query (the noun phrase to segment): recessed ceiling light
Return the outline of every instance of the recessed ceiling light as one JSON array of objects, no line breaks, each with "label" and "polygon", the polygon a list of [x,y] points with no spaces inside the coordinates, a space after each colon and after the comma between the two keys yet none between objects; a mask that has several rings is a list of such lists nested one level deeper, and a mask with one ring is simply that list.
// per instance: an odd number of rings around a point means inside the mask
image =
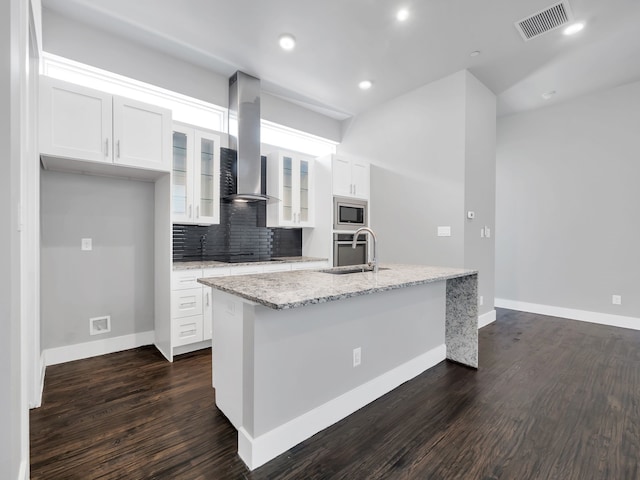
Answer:
[{"label": "recessed ceiling light", "polygon": [[475,57],[480,55],[481,53],[481,51],[477,50],[476,51],[472,51],[470,54],[470,57]]},{"label": "recessed ceiling light", "polygon": [[279,44],[281,48],[288,51],[292,50],[295,46],[296,44],[296,40],[294,36],[290,34],[282,34],[279,38]]},{"label": "recessed ceiling light", "polygon": [[548,100],[554,96],[557,92],[554,90],[549,91],[545,92],[541,95],[544,100]]},{"label": "recessed ceiling light", "polygon": [[585,27],[584,23],[575,23],[571,25],[564,29],[563,33],[566,35],[572,35],[580,31]]},{"label": "recessed ceiling light", "polygon": [[409,16],[409,11],[406,9],[400,9],[396,14],[396,18],[397,20],[402,22],[407,20]]},{"label": "recessed ceiling light", "polygon": [[373,84],[371,81],[367,80],[363,80],[358,84],[359,88],[363,90],[367,90],[371,88]]}]

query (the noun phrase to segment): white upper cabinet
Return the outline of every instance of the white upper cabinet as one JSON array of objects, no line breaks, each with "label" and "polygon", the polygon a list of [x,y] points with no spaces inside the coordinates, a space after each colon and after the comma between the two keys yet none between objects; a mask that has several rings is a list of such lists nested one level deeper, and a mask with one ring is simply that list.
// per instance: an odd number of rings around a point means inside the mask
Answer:
[{"label": "white upper cabinet", "polygon": [[200,129],[187,125],[175,123],[173,129],[172,197],[172,219],[174,223],[218,224],[220,220],[219,216],[220,194],[220,153],[221,141],[220,136],[212,132]]},{"label": "white upper cabinet", "polygon": [[314,159],[298,153],[281,151],[269,155],[267,163],[267,194],[279,200],[270,200],[267,206],[267,227],[297,227],[301,228],[314,226],[314,195],[313,191],[314,183]]},{"label": "white upper cabinet", "polygon": [[41,91],[40,102],[40,154],[89,162],[99,162],[162,172],[170,170],[171,111],[166,109],[115,96],[48,77],[42,76],[40,80]]},{"label": "white upper cabinet", "polygon": [[368,163],[360,161],[353,161],[334,156],[332,160],[333,184],[333,194],[339,196],[364,199],[369,199],[370,191],[370,167]]},{"label": "white upper cabinet", "polygon": [[120,97],[113,97],[113,131],[115,143],[114,156],[114,163],[124,165],[160,171],[169,170],[170,160],[169,156],[171,137],[171,115],[170,111],[133,100]]},{"label": "white upper cabinet", "polygon": [[112,95],[42,76],[40,80],[41,89],[40,100],[41,107],[39,132],[41,153],[58,156],[97,162],[111,163],[112,125]]}]

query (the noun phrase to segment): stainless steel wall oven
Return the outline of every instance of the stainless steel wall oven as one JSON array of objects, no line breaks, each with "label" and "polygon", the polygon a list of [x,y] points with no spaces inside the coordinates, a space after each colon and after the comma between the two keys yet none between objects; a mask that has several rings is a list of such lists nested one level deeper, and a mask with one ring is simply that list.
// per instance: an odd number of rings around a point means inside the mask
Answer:
[{"label": "stainless steel wall oven", "polygon": [[358,239],[356,243],[356,249],[352,248],[353,233],[334,233],[334,246],[333,250],[334,254],[334,260],[333,265],[335,266],[358,265],[367,263],[368,242],[366,234],[358,235]]}]

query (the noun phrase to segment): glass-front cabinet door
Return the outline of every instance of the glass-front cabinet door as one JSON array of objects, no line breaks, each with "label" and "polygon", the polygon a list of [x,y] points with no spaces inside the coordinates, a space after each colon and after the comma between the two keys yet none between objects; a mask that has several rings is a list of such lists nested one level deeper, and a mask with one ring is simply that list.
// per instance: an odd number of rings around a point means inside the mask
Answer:
[{"label": "glass-front cabinet door", "polygon": [[174,123],[173,135],[172,192],[172,223],[199,224],[212,224],[219,223],[219,167],[220,137],[213,133],[183,124]]},{"label": "glass-front cabinet door", "polygon": [[172,156],[173,154],[171,175],[172,185],[172,196],[171,200],[172,212],[172,219],[174,223],[189,222],[192,215],[192,206],[191,202],[193,185],[193,177],[191,173],[192,168],[190,158],[192,147],[193,137],[189,135],[189,131],[174,125]]},{"label": "glass-front cabinet door", "polygon": [[219,165],[220,137],[216,135],[201,131],[196,131],[196,140],[195,144],[198,148],[196,155],[197,166],[196,171],[197,173],[195,181],[197,183],[195,200],[196,210],[195,214],[198,223],[219,223]]},{"label": "glass-front cabinet door", "polygon": [[293,215],[294,211],[293,198],[293,159],[289,156],[282,156],[282,193],[281,198],[282,216],[281,223],[293,224],[294,220]]},{"label": "glass-front cabinet door", "polygon": [[270,200],[267,206],[267,226],[272,227],[296,227],[301,228],[314,226],[313,203],[313,159],[304,155],[291,152],[279,152],[268,155],[267,193],[278,200]]},{"label": "glass-front cabinet door", "polygon": [[309,205],[310,201],[309,194],[309,177],[310,161],[306,160],[300,159],[298,172],[299,176],[299,215],[298,222],[301,224],[308,224],[310,220],[310,216]]}]

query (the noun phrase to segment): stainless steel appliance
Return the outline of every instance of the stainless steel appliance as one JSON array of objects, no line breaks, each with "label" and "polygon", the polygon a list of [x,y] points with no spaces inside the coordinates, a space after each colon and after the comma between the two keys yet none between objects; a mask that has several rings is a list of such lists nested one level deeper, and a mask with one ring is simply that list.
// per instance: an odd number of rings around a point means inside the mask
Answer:
[{"label": "stainless steel appliance", "polygon": [[334,230],[351,230],[355,231],[359,228],[368,226],[368,221],[367,202],[358,200],[341,198],[342,197],[334,197]]},{"label": "stainless steel appliance", "polygon": [[333,266],[359,265],[367,263],[368,247],[367,234],[358,235],[355,250],[352,245],[354,234],[350,233],[334,233],[334,249],[333,247],[334,257]]}]

